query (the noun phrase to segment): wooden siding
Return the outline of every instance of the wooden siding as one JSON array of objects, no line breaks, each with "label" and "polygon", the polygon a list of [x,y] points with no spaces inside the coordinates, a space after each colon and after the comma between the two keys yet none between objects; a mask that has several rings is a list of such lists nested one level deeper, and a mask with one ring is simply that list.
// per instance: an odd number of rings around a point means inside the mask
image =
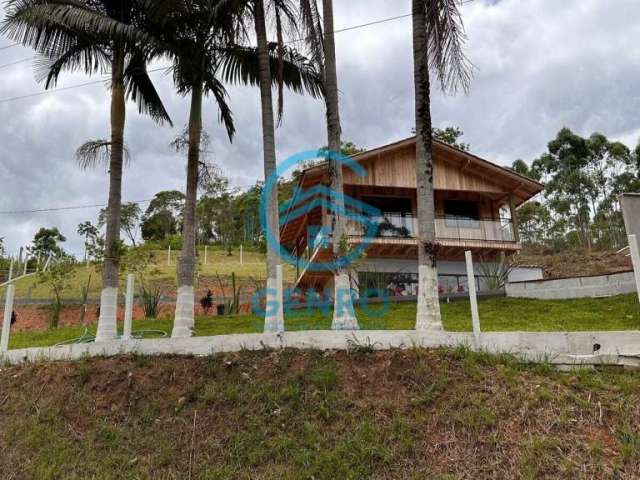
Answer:
[{"label": "wooden siding", "polygon": [[[360,176],[349,168],[344,168],[344,185],[380,186],[389,187],[416,188],[415,150],[412,146],[381,153],[375,158],[366,160],[361,163],[366,172],[366,176]],[[449,157],[449,153],[437,151],[434,160],[434,186],[435,190],[465,191],[504,194],[508,193],[513,186],[493,182],[488,178],[474,173],[473,168],[467,168],[457,160]]]}]

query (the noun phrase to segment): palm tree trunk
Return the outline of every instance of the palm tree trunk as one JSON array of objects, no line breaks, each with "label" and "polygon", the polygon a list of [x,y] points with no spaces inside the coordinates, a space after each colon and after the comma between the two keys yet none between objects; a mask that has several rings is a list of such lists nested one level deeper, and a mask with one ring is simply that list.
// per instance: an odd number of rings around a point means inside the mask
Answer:
[{"label": "palm tree trunk", "polygon": [[120,222],[123,161],[124,144],[125,106],[124,69],[125,52],[123,48],[116,48],[112,62],[111,83],[111,142],[109,180],[109,192],[105,239],[105,247],[100,305],[100,314],[96,336],[96,342],[116,340],[117,336],[117,309],[119,274]]},{"label": "palm tree trunk", "polygon": [[[338,87],[333,12],[333,0],[323,0],[323,18],[325,34],[324,40],[325,72],[324,80],[327,128],[328,132],[328,147],[331,152],[341,152],[341,125],[340,121]],[[334,307],[332,323],[332,330],[352,330],[359,329],[353,306],[351,295],[351,284],[348,272],[335,261],[334,284]],[[332,218],[332,243],[334,259],[338,260],[341,255],[340,246],[345,230],[345,207],[343,195],[343,176],[342,163],[331,157],[329,161],[329,177],[332,191],[336,193]]]},{"label": "palm tree trunk", "polygon": [[[266,206],[267,236],[267,281],[265,319],[264,332],[279,332],[284,331],[282,272],[279,253],[276,248],[280,242],[279,229],[278,193],[277,184],[273,184]],[[259,77],[261,100],[263,139],[264,169],[265,179],[268,182],[276,177],[276,168],[275,132],[270,67],[264,5],[263,0],[255,0],[255,27],[257,40],[259,63]]]},{"label": "palm tree trunk", "polygon": [[202,127],[202,112],[203,86],[202,82],[196,82],[192,88],[189,127],[189,138],[187,172],[187,182],[185,204],[183,216],[182,249],[177,268],[177,284],[178,288],[174,326],[172,333],[173,338],[191,337],[194,326],[194,290],[196,235],[196,215],[199,159]]},{"label": "palm tree trunk", "polygon": [[424,0],[412,0],[413,14],[413,42],[414,66],[416,134],[417,207],[418,227],[418,267],[419,285],[417,306],[416,329],[442,329],[438,293],[438,281],[436,261],[437,249],[435,234],[435,215],[433,185],[432,130],[430,107],[430,91],[426,21],[426,8]]}]

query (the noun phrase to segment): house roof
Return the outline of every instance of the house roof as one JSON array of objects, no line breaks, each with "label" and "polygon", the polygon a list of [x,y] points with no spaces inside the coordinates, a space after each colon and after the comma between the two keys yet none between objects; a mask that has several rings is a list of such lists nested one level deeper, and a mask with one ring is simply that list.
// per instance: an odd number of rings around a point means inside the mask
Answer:
[{"label": "house roof", "polygon": [[[438,140],[434,139],[433,144],[434,156],[445,161],[456,161],[461,165],[472,167],[473,173],[485,176],[495,182],[508,184],[513,192],[517,192],[522,203],[543,190],[544,185],[509,168],[498,165],[471,153],[460,149]],[[383,158],[380,154],[413,146],[416,142],[416,136],[413,136],[357,154],[350,157],[359,162],[376,161]],[[314,177],[325,172],[327,163],[326,161],[303,170],[300,182],[305,178]]]}]

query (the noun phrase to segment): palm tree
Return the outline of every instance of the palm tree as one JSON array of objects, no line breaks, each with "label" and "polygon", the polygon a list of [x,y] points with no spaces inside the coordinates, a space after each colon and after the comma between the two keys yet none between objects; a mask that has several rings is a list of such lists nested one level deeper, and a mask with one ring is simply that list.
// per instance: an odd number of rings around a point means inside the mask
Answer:
[{"label": "palm tree", "polygon": [[[231,142],[236,131],[223,82],[254,85],[260,82],[261,64],[262,58],[257,49],[236,44],[242,36],[242,25],[243,9],[232,2],[213,0],[191,0],[171,5],[170,10],[159,10],[154,6],[159,22],[157,46],[173,59],[174,78],[179,94],[191,93],[191,105],[188,132],[187,185],[182,237],[182,251],[177,271],[178,293],[175,321],[172,337],[190,337],[194,324],[194,289],[197,191],[202,127],[202,104],[204,95],[212,94],[220,111],[220,120],[224,125]],[[306,91],[314,96],[320,95],[320,79],[306,59],[295,52],[282,46],[276,50],[268,45],[266,62],[269,72],[274,65],[279,70],[278,78],[269,76],[269,93],[273,83],[299,92]]]},{"label": "palm tree", "polygon": [[137,101],[140,112],[148,114],[158,123],[172,123],[146,71],[146,67],[149,57],[141,43],[144,37],[137,28],[138,12],[134,2],[118,0],[9,0],[6,9],[6,17],[0,31],[15,41],[32,47],[46,59],[45,89],[54,86],[62,71],[82,70],[87,74],[104,73],[110,70],[111,110],[111,137],[109,143],[109,183],[108,212],[106,225],[104,266],[102,276],[101,306],[96,341],[106,341],[115,339],[117,335],[116,317],[118,284],[121,194],[124,147],[125,105],[127,98]]},{"label": "palm tree", "polygon": [[[274,179],[276,174],[276,161],[275,128],[272,92],[272,73],[269,58],[269,46],[266,23],[265,0],[250,0],[249,5],[253,19],[257,41],[262,128],[263,132],[263,155],[265,180]],[[264,327],[264,332],[279,332],[284,331],[282,268],[280,262],[280,252],[274,247],[280,243],[279,229],[278,193],[277,188],[271,188],[267,199],[266,214],[266,227],[271,237],[267,242],[267,272],[265,322]],[[272,5],[275,15],[278,41],[277,45],[278,55],[281,55],[283,44],[283,28],[282,24],[283,14],[291,18],[287,3],[281,0],[273,0]],[[282,115],[282,92],[280,87],[279,100],[279,115]],[[281,73],[278,68],[277,78],[280,82]]]},{"label": "palm tree", "polygon": [[412,0],[415,102],[417,192],[419,289],[417,306],[416,329],[442,329],[437,286],[438,282],[436,261],[437,247],[435,232],[435,221],[433,185],[432,128],[430,105],[430,72],[435,73],[443,91],[455,93],[459,88],[467,92],[472,74],[471,65],[462,51],[466,38],[459,8],[462,4],[462,0]]}]

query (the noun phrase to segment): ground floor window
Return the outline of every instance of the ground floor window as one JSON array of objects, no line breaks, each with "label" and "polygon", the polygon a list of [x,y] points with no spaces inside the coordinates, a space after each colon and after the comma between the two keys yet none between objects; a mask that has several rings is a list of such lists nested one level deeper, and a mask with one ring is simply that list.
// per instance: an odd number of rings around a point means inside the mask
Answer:
[{"label": "ground floor window", "polygon": [[[392,297],[415,296],[418,294],[418,274],[402,272],[397,273],[379,272],[358,272],[359,291],[361,296],[373,297],[386,296]],[[444,296],[448,295],[468,293],[468,283],[466,275],[446,274],[438,274],[438,288],[439,294]],[[476,290],[480,292],[489,290],[488,285],[488,279],[480,275],[475,277],[476,286]]]}]

